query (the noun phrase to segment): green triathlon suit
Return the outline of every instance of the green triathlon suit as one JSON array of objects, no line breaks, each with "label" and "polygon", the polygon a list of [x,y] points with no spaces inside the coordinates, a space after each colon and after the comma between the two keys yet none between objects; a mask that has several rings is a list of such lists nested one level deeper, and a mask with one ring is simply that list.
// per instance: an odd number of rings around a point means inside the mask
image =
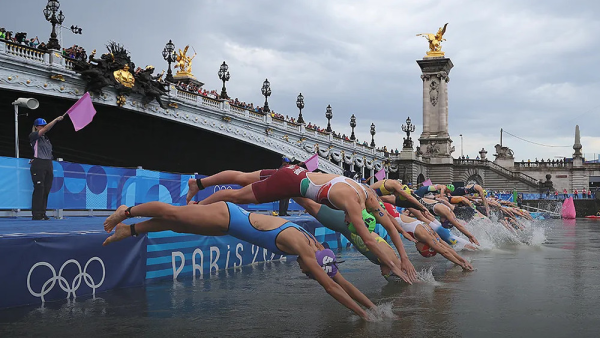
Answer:
[{"label": "green triathlon suit", "polygon": [[[336,210],[324,205],[322,205],[315,217],[321,224],[329,229],[340,233],[350,241],[358,250],[358,251],[375,264],[380,265],[380,263],[376,255],[372,253],[364,243],[361,237],[349,229],[345,221],[345,212],[340,210]],[[375,238],[377,243],[383,242],[389,245],[384,239],[379,236]]]}]

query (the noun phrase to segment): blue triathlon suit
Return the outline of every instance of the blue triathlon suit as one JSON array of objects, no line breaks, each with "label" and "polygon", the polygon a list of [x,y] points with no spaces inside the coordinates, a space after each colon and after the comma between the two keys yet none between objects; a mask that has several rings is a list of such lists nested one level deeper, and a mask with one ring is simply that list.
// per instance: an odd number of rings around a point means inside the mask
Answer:
[{"label": "blue triathlon suit", "polygon": [[285,223],[277,228],[269,230],[260,230],[255,228],[251,223],[249,219],[250,213],[234,203],[226,202],[229,213],[229,222],[227,234],[239,239],[264,248],[278,255],[291,255],[291,254],[283,251],[278,248],[276,242],[277,236],[284,230],[288,228],[294,228],[303,233],[308,240],[317,243],[315,237],[302,227],[294,223],[290,222]]},{"label": "blue triathlon suit", "polygon": [[468,188],[466,187],[460,187],[456,188],[452,193],[451,191],[451,196],[463,196],[469,194],[473,194],[477,193],[477,192],[474,187],[475,186],[469,186]]},{"label": "blue triathlon suit", "polygon": [[434,191],[429,190],[430,186],[423,186],[414,191],[414,194],[422,198],[427,194],[430,192],[435,192],[438,190],[432,190]]}]

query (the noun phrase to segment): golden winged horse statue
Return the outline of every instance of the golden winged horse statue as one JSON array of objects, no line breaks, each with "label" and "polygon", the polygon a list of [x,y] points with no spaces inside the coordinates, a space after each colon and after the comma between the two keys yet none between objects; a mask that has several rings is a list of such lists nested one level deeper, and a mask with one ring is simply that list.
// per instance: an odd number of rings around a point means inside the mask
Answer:
[{"label": "golden winged horse statue", "polygon": [[446,30],[448,23],[447,23],[442,27],[441,26],[436,34],[428,33],[417,34],[416,36],[423,36],[428,40],[429,44],[429,51],[427,51],[427,56],[432,57],[442,57],[446,54],[441,50],[441,42],[447,40],[443,38],[443,36]]}]

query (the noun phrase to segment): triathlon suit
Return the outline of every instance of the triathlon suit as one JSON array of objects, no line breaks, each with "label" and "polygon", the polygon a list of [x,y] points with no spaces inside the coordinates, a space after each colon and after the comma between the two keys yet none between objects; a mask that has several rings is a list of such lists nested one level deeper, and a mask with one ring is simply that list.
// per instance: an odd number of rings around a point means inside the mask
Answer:
[{"label": "triathlon suit", "polygon": [[456,250],[460,250],[470,243],[469,241],[462,238],[456,236],[448,229],[444,227],[437,221],[434,221],[429,223],[430,226],[440,237],[443,240],[451,246]]},{"label": "triathlon suit", "polygon": [[416,220],[412,222],[404,222],[400,214],[394,206],[388,203],[384,203],[385,208],[390,215],[395,218],[405,231],[414,237],[414,233],[417,226],[423,223],[422,221]]},{"label": "triathlon suit", "polygon": [[477,192],[474,185],[471,185],[467,187],[457,187],[452,193],[451,191],[451,196],[463,196],[469,194],[473,194],[477,193]]},{"label": "triathlon suit", "polygon": [[[334,185],[339,183],[343,183],[351,187],[356,193],[360,197],[361,195],[359,191],[349,182],[349,178],[341,176],[337,176],[328,182],[320,185],[314,184],[307,176],[301,183],[301,196],[308,198],[318,203],[326,205],[337,210],[341,210],[330,201],[329,196],[331,189]],[[365,195],[365,201],[368,197],[368,193],[365,188],[361,185],[359,185]]]},{"label": "triathlon suit", "polygon": [[316,245],[317,241],[313,235],[303,228],[295,223],[287,222],[277,228],[269,230],[259,230],[252,225],[249,218],[250,213],[237,205],[229,202],[226,202],[229,214],[229,222],[227,234],[239,239],[264,248],[278,255],[291,255],[291,254],[283,251],[278,248],[276,242],[277,236],[286,229],[290,228],[294,228],[303,233],[309,242],[313,241]]},{"label": "triathlon suit", "polygon": [[385,188],[385,182],[388,180],[386,179],[385,179],[381,181],[381,185],[378,188],[374,189],[378,196],[392,195],[394,193],[392,192],[391,192]]},{"label": "triathlon suit", "polygon": [[[420,208],[408,200],[402,195],[400,194],[396,195],[391,192],[385,188],[385,183],[388,179],[384,179],[379,187],[375,189],[373,189],[379,197],[380,196],[395,195],[395,205],[399,207],[406,208]],[[411,191],[411,195],[416,198],[415,194]]]},{"label": "triathlon suit", "polygon": [[418,200],[431,214],[435,216],[440,216],[436,214],[434,210],[435,205],[439,204],[439,202],[429,203],[424,201],[424,199],[420,198],[418,198]]},{"label": "triathlon suit", "polygon": [[439,190],[435,189],[435,186],[431,185],[433,186],[425,186],[421,187],[414,191],[415,194],[420,197],[423,198],[426,194],[436,192]]},{"label": "triathlon suit", "polygon": [[[256,199],[260,203],[270,202],[287,198],[300,197],[306,197],[318,203],[327,205],[335,209],[340,209],[332,204],[329,199],[329,193],[332,187],[338,183],[343,183],[353,188],[360,197],[359,192],[352,184],[348,182],[348,178],[341,176],[336,177],[329,181],[321,185],[314,184],[307,176],[308,171],[302,167],[296,166],[287,166],[276,170],[263,170],[259,173],[262,180],[252,183],[252,189]],[[361,187],[367,198],[368,194],[365,189]]]},{"label": "triathlon suit", "polygon": [[[362,254],[374,264],[380,265],[378,258],[368,249],[361,237],[349,230],[345,220],[345,212],[340,210],[335,210],[323,204],[315,217],[322,225],[329,229],[340,233],[350,241],[356,248]],[[377,235],[375,239],[377,243],[385,243],[389,245],[384,239]]]}]

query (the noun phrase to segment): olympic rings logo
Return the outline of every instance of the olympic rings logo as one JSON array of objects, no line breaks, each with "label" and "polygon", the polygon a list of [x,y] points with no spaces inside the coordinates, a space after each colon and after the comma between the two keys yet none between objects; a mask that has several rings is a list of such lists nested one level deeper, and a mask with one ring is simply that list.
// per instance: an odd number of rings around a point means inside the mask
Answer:
[{"label": "olympic rings logo", "polygon": [[221,186],[218,185],[214,186],[214,188],[213,192],[216,192],[222,190],[232,190],[232,187],[230,186]]},{"label": "olympic rings logo", "polygon": [[[30,293],[36,297],[40,297],[42,302],[46,302],[44,296],[50,292],[57,282],[63,291],[67,292],[67,299],[69,299],[72,293],[73,298],[76,298],[76,292],[81,285],[82,278],[84,280],[88,287],[92,288],[93,294],[95,296],[95,290],[102,285],[105,279],[106,272],[104,262],[98,257],[92,257],[87,262],[82,270],[78,261],[74,259],[67,260],[60,268],[58,274],[52,265],[47,262],[39,262],[33,265],[30,270],[27,277],[27,286]],[[52,277],[47,280],[43,285],[40,292],[35,292],[31,286],[31,276],[33,272],[38,266],[45,266],[49,268],[52,273]],[[87,271],[89,264],[94,261],[99,262],[102,268],[102,276],[100,280],[97,284],[90,274]],[[79,273],[74,278],[70,285],[67,280],[61,275],[65,267],[70,264],[74,264],[77,266]]]}]

